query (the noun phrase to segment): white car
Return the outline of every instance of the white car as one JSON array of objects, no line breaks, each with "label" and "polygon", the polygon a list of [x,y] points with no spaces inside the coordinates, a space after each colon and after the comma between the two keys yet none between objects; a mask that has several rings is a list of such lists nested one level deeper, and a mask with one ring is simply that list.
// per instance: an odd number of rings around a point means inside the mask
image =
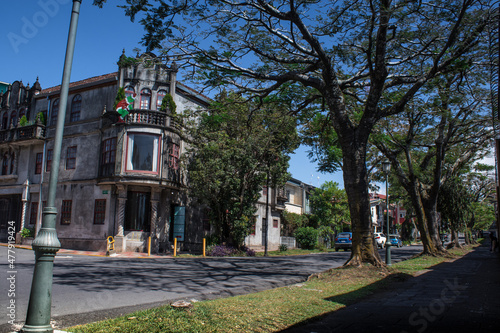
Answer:
[{"label": "white car", "polygon": [[375,232],[377,233],[374,233],[374,237],[376,241],[377,245],[379,248],[383,248],[385,245],[386,241],[386,237],[383,233],[379,232]]}]

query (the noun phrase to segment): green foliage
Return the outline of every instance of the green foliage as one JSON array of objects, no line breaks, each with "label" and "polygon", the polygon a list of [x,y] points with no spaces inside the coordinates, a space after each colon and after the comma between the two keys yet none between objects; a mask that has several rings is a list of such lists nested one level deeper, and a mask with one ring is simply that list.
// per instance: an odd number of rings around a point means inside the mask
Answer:
[{"label": "green foliage", "polygon": [[[491,169],[483,165],[477,165],[478,173],[470,173],[476,160],[480,160],[490,149],[489,144],[492,134],[489,121],[491,114],[484,106],[490,94],[480,82],[478,70],[467,69],[467,72],[454,72],[432,80],[422,91],[422,95],[413,99],[400,114],[382,120],[373,133],[369,140],[379,149],[371,151],[369,164],[380,170],[381,160],[386,158],[390,159],[392,166],[390,180],[392,192],[397,188],[400,195],[403,191],[411,198],[412,210],[416,215],[421,237],[424,241],[424,251],[430,251],[441,246],[440,242],[431,246],[433,241],[427,232],[431,230],[437,233],[439,226],[438,213],[440,211],[443,223],[455,230],[462,230],[470,225],[472,213],[470,203],[488,195],[487,177],[480,173]],[[379,180],[386,175],[380,171],[372,177]],[[462,178],[467,178],[468,185],[460,184]],[[402,232],[408,236],[406,227]]]},{"label": "green foliage", "polygon": [[262,187],[269,183],[270,188],[284,185],[289,176],[287,172],[289,156],[298,146],[298,137],[295,127],[295,120],[286,113],[287,109],[282,105],[274,103],[257,104],[235,94],[220,94],[207,111],[203,110],[186,111],[181,117],[187,136],[192,138],[188,152],[183,160],[187,168],[191,195],[210,208],[210,220],[221,241],[239,248],[248,234],[250,228],[255,222],[254,215]]},{"label": "green foliage", "polygon": [[295,235],[296,241],[300,244],[301,248],[306,249],[314,249],[316,246],[318,242],[318,234],[319,234],[318,230],[313,228],[314,227],[301,227],[296,230]]},{"label": "green foliage", "polygon": [[32,237],[36,236],[34,234],[35,232],[33,228],[23,228],[20,233],[22,238]]},{"label": "green foliage", "polygon": [[466,224],[470,220],[472,212],[472,197],[460,178],[456,177],[451,179],[450,179],[442,185],[440,191],[438,199],[438,210],[440,213],[444,225],[455,231],[461,231],[465,230]]},{"label": "green foliage", "polygon": [[125,91],[124,87],[120,87],[117,92],[117,93],[113,107],[113,110],[116,110],[117,104],[124,99],[125,99],[126,95],[125,96]]},{"label": "green foliage", "polygon": [[126,67],[137,64],[139,60],[133,57],[129,57],[122,55],[117,63],[117,65],[120,67]]},{"label": "green foliage", "polygon": [[162,100],[161,106],[160,107],[160,111],[167,112],[165,111],[169,110],[171,114],[176,114],[176,105],[174,101],[172,96],[170,94],[166,94]]},{"label": "green foliage", "polygon": [[221,244],[220,235],[214,234],[212,234],[206,237],[206,243],[207,247],[208,247]]},{"label": "green foliage", "polygon": [[476,202],[472,203],[473,219],[473,223],[472,230],[488,230],[495,220],[496,218],[494,207],[490,204],[484,202]]},{"label": "green foliage", "polygon": [[280,244],[279,247],[279,252],[286,252],[288,250],[288,246],[285,244]]},{"label": "green foliage", "polygon": [[343,223],[350,221],[350,215],[347,196],[345,190],[338,187],[338,183],[330,181],[321,185],[321,187],[313,190],[310,196],[310,203],[312,215],[311,218],[317,221],[320,226],[323,226],[333,228],[341,232]]},{"label": "green foliage", "polygon": [[[484,73],[479,66],[489,61],[481,48],[487,47],[484,32],[488,24],[490,8],[477,1],[458,1],[440,0],[431,2],[413,1],[393,1],[383,5],[370,1],[343,1],[329,2],[307,1],[264,2],[190,1],[125,1],[125,14],[133,20],[140,14],[145,31],[142,42],[148,51],[157,49],[180,55],[181,61],[194,66],[191,77],[206,87],[219,88],[226,85],[266,98],[277,93],[291,102],[287,105],[306,123],[318,113],[324,114],[324,120],[335,129],[336,137],[329,135],[316,141],[321,156],[325,156],[324,171],[342,167],[348,192],[360,194],[351,199],[352,214],[351,218],[355,233],[371,226],[367,179],[370,172],[365,165],[368,139],[375,125],[386,117],[403,113],[408,103],[436,85],[438,81],[451,73],[473,72]],[[362,245],[355,248],[354,260],[373,262],[374,253],[364,249]],[[101,5],[105,0],[95,0],[96,5]],[[468,103],[464,103],[462,109],[468,109]],[[361,237],[354,237],[356,243]]]},{"label": "green foliage", "polygon": [[316,114],[310,119],[304,121],[301,132],[301,136],[304,144],[310,147],[308,157],[314,162],[318,162],[318,171],[329,173],[332,173],[341,170],[343,157],[341,148],[337,134],[334,129],[329,118],[323,114]]},{"label": "green foliage", "polygon": [[482,163],[476,163],[474,166],[474,170],[478,172],[483,172],[494,171],[495,167],[496,166]]},{"label": "green foliage", "polygon": [[318,245],[317,243],[316,249],[320,251],[321,252],[326,252],[327,250],[326,244],[318,242]]},{"label": "green foliage", "polygon": [[35,121],[39,121],[41,124],[46,125],[46,120],[44,114],[41,112],[39,112],[36,116]]},{"label": "green foliage", "polygon": [[281,223],[283,227],[283,235],[293,235],[296,229],[302,227],[308,226],[309,222],[309,217],[306,215],[297,214],[286,210],[281,213]]},{"label": "green foliage", "polygon": [[335,231],[329,226],[328,226],[323,225],[318,228],[318,236],[323,239],[327,238],[331,238],[335,233]]},{"label": "green foliage", "polygon": [[22,127],[27,125],[28,123],[27,117],[24,114],[19,120],[19,126],[21,126]]}]

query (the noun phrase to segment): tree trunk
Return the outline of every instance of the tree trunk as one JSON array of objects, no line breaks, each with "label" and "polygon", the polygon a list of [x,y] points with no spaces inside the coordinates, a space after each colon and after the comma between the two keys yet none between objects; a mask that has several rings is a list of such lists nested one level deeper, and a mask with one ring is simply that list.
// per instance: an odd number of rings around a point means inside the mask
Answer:
[{"label": "tree trunk", "polygon": [[433,243],[436,250],[431,254],[442,255],[447,253],[442,244],[439,231],[439,227],[437,209],[437,195],[436,197],[423,200],[424,204],[423,206],[426,218],[426,221],[429,233],[429,236]]},{"label": "tree trunk", "polygon": [[[416,224],[420,234],[420,238],[422,242],[423,248],[422,254],[432,255],[436,253],[437,250],[429,234],[428,225],[423,207],[421,203],[420,198],[417,198],[417,203],[414,203],[414,207],[416,214],[417,220]],[[413,197],[412,200],[413,203]]]},{"label": "tree trunk", "polygon": [[432,202],[427,201],[425,206],[421,194],[421,190],[417,189],[417,184],[411,183],[410,187],[407,190],[414,208],[417,219],[417,227],[420,233],[420,237],[423,245],[423,249],[422,254],[431,255],[442,255],[445,251],[442,245],[439,235],[439,231],[437,228],[437,214],[435,208],[433,211],[432,207],[436,208],[436,205],[432,206]]},{"label": "tree trunk", "polygon": [[359,266],[363,263],[367,262],[377,266],[382,266],[384,265],[379,255],[375,241],[373,237],[373,231],[369,197],[367,172],[365,160],[365,151],[363,147],[355,147],[353,143],[350,150],[343,149],[344,156],[349,156],[349,158],[343,158],[343,168],[344,186],[348,199],[351,218],[353,236],[351,258],[344,264],[351,266]]},{"label": "tree trunk", "polygon": [[459,243],[459,239],[457,231],[452,229],[451,233],[452,235],[452,239],[450,243],[447,247],[447,249],[454,248],[462,248],[461,244]]},{"label": "tree trunk", "polygon": [[472,230],[470,228],[466,227],[465,232],[465,241],[466,245],[468,245],[477,244],[477,243],[473,236]]}]

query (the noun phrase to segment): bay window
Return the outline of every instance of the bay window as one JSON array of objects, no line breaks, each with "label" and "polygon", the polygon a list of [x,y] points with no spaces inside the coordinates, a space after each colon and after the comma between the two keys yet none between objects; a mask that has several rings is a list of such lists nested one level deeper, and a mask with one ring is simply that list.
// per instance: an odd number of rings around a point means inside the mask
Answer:
[{"label": "bay window", "polygon": [[132,133],[128,135],[127,146],[127,156],[126,171],[137,171],[158,173],[159,142],[159,136],[151,134],[144,134]]}]

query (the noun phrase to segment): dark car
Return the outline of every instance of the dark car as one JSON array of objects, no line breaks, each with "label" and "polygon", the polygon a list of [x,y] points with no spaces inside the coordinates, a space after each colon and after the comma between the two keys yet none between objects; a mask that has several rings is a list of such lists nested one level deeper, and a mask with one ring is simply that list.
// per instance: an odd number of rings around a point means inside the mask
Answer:
[{"label": "dark car", "polygon": [[352,247],[352,233],[350,232],[343,232],[339,234],[338,234],[336,238],[335,239],[335,251],[337,251],[340,249],[345,249],[343,250],[351,249]]},{"label": "dark car", "polygon": [[444,243],[445,242],[449,242],[450,240],[449,234],[443,233],[444,234],[440,234],[441,241]]}]

